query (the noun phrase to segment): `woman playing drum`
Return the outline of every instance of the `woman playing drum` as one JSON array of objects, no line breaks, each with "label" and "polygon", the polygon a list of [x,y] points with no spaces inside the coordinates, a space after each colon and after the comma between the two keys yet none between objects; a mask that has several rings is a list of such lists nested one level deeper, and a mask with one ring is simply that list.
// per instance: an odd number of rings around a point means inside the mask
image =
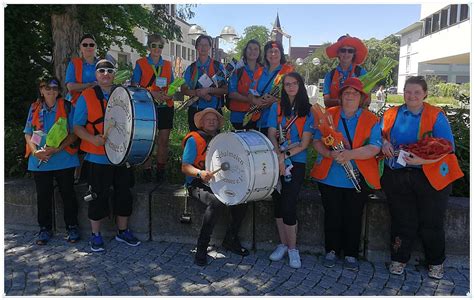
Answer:
[{"label": "woman playing drum", "polygon": [[[301,268],[299,252],[296,248],[297,225],[296,206],[299,192],[305,176],[305,169],[307,158],[307,148],[311,142],[313,133],[312,125],[314,121],[309,100],[302,77],[297,72],[290,72],[283,77],[283,88],[281,102],[273,104],[270,109],[268,120],[268,136],[274,146],[279,160],[280,178],[282,186],[280,192],[275,191],[272,195],[274,203],[274,214],[281,242],[270,256],[270,260],[279,262],[288,252],[290,268]],[[275,138],[279,129],[279,139]]]}]

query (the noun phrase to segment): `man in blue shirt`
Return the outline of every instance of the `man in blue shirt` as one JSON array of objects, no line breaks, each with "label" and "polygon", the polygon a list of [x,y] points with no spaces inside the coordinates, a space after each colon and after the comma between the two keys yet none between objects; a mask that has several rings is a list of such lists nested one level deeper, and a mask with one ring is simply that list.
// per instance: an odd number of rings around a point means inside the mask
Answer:
[{"label": "man in blue shirt", "polygon": [[221,63],[214,60],[209,56],[209,52],[212,46],[212,38],[206,35],[202,35],[197,38],[195,46],[198,54],[198,59],[187,68],[185,72],[184,77],[186,84],[182,86],[182,91],[184,95],[191,97],[200,97],[197,101],[188,108],[188,124],[190,131],[198,130],[197,129],[194,123],[194,116],[197,112],[209,107],[216,109],[218,112],[222,113],[222,109],[223,101],[222,96],[227,93],[227,84],[220,87],[210,86],[204,87],[200,81],[200,80],[205,73],[210,78],[220,71],[224,72],[224,68]]},{"label": "man in blue shirt", "polygon": [[98,85],[83,91],[77,102],[74,118],[74,133],[81,138],[81,149],[87,153],[85,159],[90,162],[88,180],[90,195],[89,199],[88,216],[90,220],[92,233],[90,241],[91,250],[95,252],[105,251],[104,244],[100,231],[101,220],[109,215],[108,203],[110,196],[110,187],[113,186],[114,192],[112,199],[114,212],[118,229],[118,233],[114,239],[132,246],[138,246],[141,242],[136,239],[128,228],[128,219],[132,212],[132,203],[133,199],[130,189],[133,179],[131,169],[126,166],[112,166],[105,154],[104,122],[103,121],[105,109],[112,87],[115,70],[114,66],[110,61],[103,59],[96,64],[96,76]]}]

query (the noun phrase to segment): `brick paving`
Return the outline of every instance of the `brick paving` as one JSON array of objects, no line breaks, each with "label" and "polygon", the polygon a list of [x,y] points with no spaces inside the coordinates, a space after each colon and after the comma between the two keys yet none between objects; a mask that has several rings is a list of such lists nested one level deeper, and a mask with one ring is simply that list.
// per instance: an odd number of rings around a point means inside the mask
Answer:
[{"label": "brick paving", "polygon": [[136,295],[145,296],[165,295],[256,296],[269,295],[274,296],[315,295],[408,295],[439,296],[454,295],[464,296],[470,292],[470,270],[466,268],[446,268],[444,280],[428,279],[426,267],[422,266],[408,265],[405,274],[398,276],[389,274],[386,264],[361,261],[359,272],[344,270],[340,260],[335,267],[328,269],[321,264],[322,256],[302,254],[302,268],[296,270],[289,267],[286,259],[279,262],[271,262],[268,258],[270,252],[259,250],[244,258],[237,256],[218,247],[210,251],[209,255],[213,257],[212,261],[206,268],[193,265],[193,245],[176,243],[148,241],[137,247],[131,247],[111,239],[106,239],[106,253],[92,253],[86,240],[72,245],[67,243],[61,234],[56,234],[46,246],[35,245],[36,233],[16,230],[5,230],[4,267],[4,291],[7,296],[53,295],[58,296]]}]

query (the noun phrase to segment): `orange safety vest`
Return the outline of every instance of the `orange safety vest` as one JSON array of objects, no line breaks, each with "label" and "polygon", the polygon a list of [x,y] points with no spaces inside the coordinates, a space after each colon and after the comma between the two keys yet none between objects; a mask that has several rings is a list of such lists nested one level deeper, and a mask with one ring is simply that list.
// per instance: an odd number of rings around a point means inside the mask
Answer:
[{"label": "orange safety vest", "polygon": [[[75,71],[75,77],[76,83],[83,83],[82,75],[83,67],[83,62],[82,58],[76,57],[71,59],[72,64],[73,63]],[[72,95],[71,102],[75,107],[75,105],[82,92],[78,91],[70,91],[71,97]]]},{"label": "orange safety vest", "polygon": [[[363,110],[359,118],[355,132],[353,142],[353,149],[361,147],[367,144],[371,133],[372,127],[378,122],[378,118],[372,113],[367,110]],[[354,161],[356,165],[369,187],[375,189],[381,189],[380,180],[381,174],[380,174],[377,160],[373,157],[368,159],[362,160],[355,159]],[[315,162],[311,172],[311,177],[321,180],[327,177],[330,168],[333,162],[332,158],[324,157],[319,165]],[[326,111],[332,115],[336,129],[337,128],[340,118],[341,106],[336,106],[327,109]]]},{"label": "orange safety vest", "polygon": [[[283,76],[284,75],[293,71],[294,71],[294,67],[291,65],[287,64],[283,64],[282,67],[273,80],[273,82],[272,86],[278,85],[280,82]],[[259,80],[260,79],[263,72],[264,68],[261,68],[256,71],[254,75],[255,81],[255,89],[257,89]],[[252,121],[254,121],[254,122],[259,120],[261,116],[261,112],[256,112],[252,117]]]},{"label": "orange safety vest", "polygon": [[[247,96],[251,84],[253,80],[257,79],[257,72],[261,76],[263,70],[262,66],[257,65],[257,68],[254,73],[254,78],[250,78],[244,66],[235,71],[238,75],[240,71],[241,76],[238,76],[237,92],[242,95]],[[237,112],[248,112],[250,107],[250,103],[236,100],[232,99],[229,99],[229,107],[228,105],[229,110]]]},{"label": "orange safety vest", "polygon": [[[148,89],[151,91],[162,91],[166,93],[168,89],[169,84],[171,84],[172,72],[172,63],[166,60],[163,60],[163,65],[160,72],[159,76],[167,78],[167,86],[163,88],[156,86],[156,79],[150,82],[152,78],[155,75],[152,67],[149,63],[146,57],[142,58],[138,59],[136,63],[140,66],[142,73],[140,80],[140,86]],[[174,103],[172,98],[166,101],[168,107],[173,107]]]},{"label": "orange safety vest", "polygon": [[[34,130],[43,130],[42,125],[39,119],[39,112],[42,106],[42,102],[38,100],[31,104],[32,118],[32,125],[34,128]],[[61,98],[57,99],[56,108],[55,122],[60,118],[64,118],[67,123],[68,117],[66,110],[65,105],[65,100]],[[78,152],[78,148],[74,148],[70,145],[69,145],[64,148],[68,153],[72,155]],[[31,153],[31,149],[27,143],[26,145],[25,154],[25,158],[29,157]]]},{"label": "orange safety vest", "polygon": [[196,141],[197,151],[197,155],[193,163],[193,166],[201,170],[205,170],[205,161],[207,149],[207,145],[206,141],[202,135],[197,131],[192,131],[186,135],[182,142],[182,147],[184,148],[187,141],[190,137],[194,137],[195,143]]},{"label": "orange safety vest", "polygon": [[[89,133],[93,135],[104,134],[104,114],[107,102],[104,100],[98,98],[96,90],[101,88],[98,85],[94,88],[88,88],[83,91],[82,94],[85,100],[87,108],[87,122],[85,128]],[[81,141],[80,149],[88,153],[100,155],[105,155],[105,146],[96,146],[83,138]]]},{"label": "orange safety vest", "polygon": [[[338,99],[339,97],[340,81],[340,77],[344,75],[338,71],[337,66],[334,70],[332,80],[331,78],[330,93],[330,98],[333,99]],[[356,69],[361,67],[352,64],[352,67],[350,73],[349,73],[347,78],[352,78],[355,71],[356,73]]]},{"label": "orange safety vest", "polygon": [[[455,154],[453,153],[447,155],[442,159],[434,163],[422,165],[422,170],[432,186],[434,188],[438,191],[444,189],[447,185],[464,176],[463,172],[460,168]],[[437,118],[438,114],[443,112],[441,109],[424,102],[421,117],[420,125],[416,139],[420,140],[427,136],[432,136],[432,131]],[[400,106],[399,106],[388,109],[383,116],[383,123],[382,136],[388,141],[390,141],[390,133],[396,119]]]},{"label": "orange safety vest", "polygon": [[[302,139],[303,131],[307,116],[301,117],[298,116],[294,124],[298,127],[297,128],[300,140]],[[281,112],[281,104],[279,103],[277,103],[277,125],[282,123],[283,115]],[[286,140],[291,141],[291,136],[288,136]],[[290,130],[291,132],[290,128],[287,132],[288,135],[290,135]]]}]

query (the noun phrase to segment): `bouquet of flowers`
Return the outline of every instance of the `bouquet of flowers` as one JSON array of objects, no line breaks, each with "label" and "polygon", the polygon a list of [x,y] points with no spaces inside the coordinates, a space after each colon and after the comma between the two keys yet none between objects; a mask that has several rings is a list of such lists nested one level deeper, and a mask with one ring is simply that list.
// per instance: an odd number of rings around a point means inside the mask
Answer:
[{"label": "bouquet of flowers", "polygon": [[[318,128],[322,135],[322,140],[325,145],[330,148],[337,151],[341,151],[345,150],[344,141],[343,135],[334,128],[333,120],[331,115],[327,113],[323,107],[316,103],[312,107],[313,112],[315,115],[315,122],[314,126]],[[345,171],[346,175],[354,186],[357,192],[361,192],[360,180],[360,176],[358,171],[353,168],[351,162],[347,162],[342,165]]]}]

